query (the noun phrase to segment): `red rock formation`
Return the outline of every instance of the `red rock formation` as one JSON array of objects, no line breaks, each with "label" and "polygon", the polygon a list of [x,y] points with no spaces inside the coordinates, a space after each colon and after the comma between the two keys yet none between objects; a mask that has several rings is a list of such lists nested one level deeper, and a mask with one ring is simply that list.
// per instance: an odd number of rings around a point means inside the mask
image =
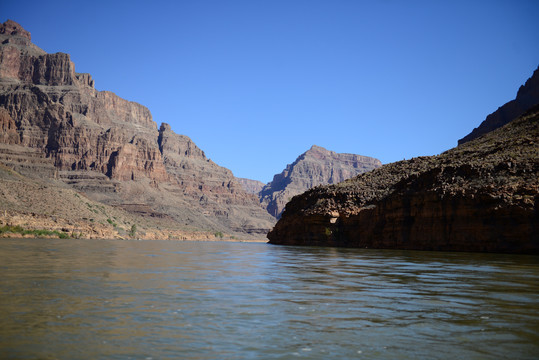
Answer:
[{"label": "red rock formation", "polygon": [[31,34],[27,31],[22,28],[22,26],[17,23],[13,21],[8,19],[5,23],[1,24],[0,25],[0,34],[12,36],[16,36],[24,38],[31,40]]},{"label": "red rock formation", "polygon": [[17,128],[15,122],[4,108],[0,108],[0,143],[11,144],[19,144],[20,140],[18,135]]},{"label": "red rock formation", "polygon": [[186,197],[186,201],[193,207],[201,207],[205,214],[212,216],[232,229],[238,231],[242,228],[251,233],[266,233],[268,224],[274,223],[272,217],[264,211],[255,195],[246,193],[233,175],[231,171],[216,164],[205,156],[204,152],[195,145],[189,137],[176,134],[171,130],[169,124],[163,123],[159,131],[159,143],[163,156],[166,169],[171,178]]},{"label": "red rock formation", "polygon": [[[139,204],[143,198],[146,206],[175,214],[175,220],[183,224],[227,231],[268,232],[273,220],[263,211],[256,198],[244,192],[230,171],[211,162],[189,138],[175,134],[166,123],[158,130],[149,110],[142,105],[123,99],[108,91],[96,91],[91,75],[77,73],[69,55],[64,53],[48,54],[31,43],[30,34],[15,22],[7,21],[0,28],[0,141],[5,144],[18,144],[35,150],[51,161],[69,185],[83,184],[77,189],[84,191],[90,188],[94,198],[110,203],[131,203],[134,196]],[[90,173],[107,175],[110,183]],[[177,206],[190,206],[189,210],[178,210]],[[10,166],[15,167],[16,161],[10,161]],[[32,166],[33,170],[38,171],[39,166]],[[77,172],[72,176],[64,172]]]},{"label": "red rock formation", "polygon": [[539,253],[539,220],[538,216],[539,190],[539,106],[533,111],[497,130],[438,156],[418,158],[390,164],[336,185],[316,188],[294,198],[287,206],[282,218],[268,235],[270,242],[276,244],[309,245],[426,250]]}]

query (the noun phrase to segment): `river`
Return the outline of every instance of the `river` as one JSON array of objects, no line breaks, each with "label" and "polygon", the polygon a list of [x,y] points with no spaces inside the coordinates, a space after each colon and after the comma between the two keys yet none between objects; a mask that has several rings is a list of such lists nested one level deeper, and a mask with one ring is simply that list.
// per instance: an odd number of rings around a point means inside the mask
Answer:
[{"label": "river", "polygon": [[35,239],[0,239],[0,358],[8,359],[402,359],[537,359],[539,352],[539,257],[522,255],[450,253],[274,246],[262,243]]}]

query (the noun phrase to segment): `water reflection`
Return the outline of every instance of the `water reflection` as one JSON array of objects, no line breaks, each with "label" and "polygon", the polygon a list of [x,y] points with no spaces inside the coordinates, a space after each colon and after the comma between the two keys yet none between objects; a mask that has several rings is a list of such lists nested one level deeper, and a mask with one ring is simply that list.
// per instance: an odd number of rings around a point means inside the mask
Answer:
[{"label": "water reflection", "polygon": [[527,256],[283,247],[260,244],[147,241],[15,240],[0,240],[0,262],[3,276],[0,281],[0,355],[4,358],[124,358],[259,359],[305,357],[314,359],[341,358],[447,359],[456,357],[489,359],[510,358],[532,359],[539,350],[539,258]]}]

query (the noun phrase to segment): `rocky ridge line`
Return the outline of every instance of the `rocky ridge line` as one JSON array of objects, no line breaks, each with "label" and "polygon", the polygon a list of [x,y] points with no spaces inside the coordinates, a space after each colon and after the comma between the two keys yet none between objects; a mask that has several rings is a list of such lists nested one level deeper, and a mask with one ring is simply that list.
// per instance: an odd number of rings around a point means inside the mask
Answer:
[{"label": "rocky ridge line", "polygon": [[539,221],[538,217],[539,189],[539,107],[535,107],[520,118],[473,141],[468,142],[437,156],[417,158],[389,164],[336,185],[317,187],[293,198],[275,227],[268,235],[270,243],[277,244],[425,250],[525,253],[539,253]]},{"label": "rocky ridge line", "polygon": [[539,103],[539,67],[538,67],[524,85],[521,86],[518,91],[515,99],[508,102],[486,117],[486,119],[476,128],[469,134],[457,141],[459,145],[475,139],[508,123],[521,115],[530,108]]},{"label": "rocky ridge line", "polygon": [[262,189],[265,185],[263,182],[256,180],[249,179],[245,178],[236,178],[236,179],[242,186],[245,191],[252,194],[257,195]]},{"label": "rocky ridge line", "polygon": [[260,200],[262,204],[268,211],[272,215],[279,218],[288,201],[294,196],[300,194],[314,186],[338,183],[357,175],[371,170],[381,166],[381,162],[377,159],[365,156],[328,151],[322,147],[314,145],[307,151],[298,157],[293,163],[288,165],[280,174],[276,174],[271,182],[262,189],[259,194]]}]

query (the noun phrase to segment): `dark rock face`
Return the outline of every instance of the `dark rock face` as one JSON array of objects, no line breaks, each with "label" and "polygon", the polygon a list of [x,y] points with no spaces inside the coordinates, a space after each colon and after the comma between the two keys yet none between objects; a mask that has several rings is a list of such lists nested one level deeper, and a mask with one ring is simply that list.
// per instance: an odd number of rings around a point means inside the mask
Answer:
[{"label": "dark rock face", "polygon": [[336,185],[315,188],[291,200],[281,218],[268,237],[273,244],[308,245],[427,250],[539,253],[539,218],[537,209],[539,201],[539,106],[522,117],[491,133],[434,157],[425,157],[389,164]]},{"label": "dark rock face", "polygon": [[538,67],[524,85],[520,87],[514,100],[510,101],[499,108],[493,113],[487,116],[487,118],[476,128],[469,134],[457,142],[460,145],[477,138],[508,123],[521,115],[530,108],[539,103],[539,67]]},{"label": "dark rock face", "polygon": [[[64,53],[48,54],[31,43],[31,35],[15,22],[9,20],[0,26],[0,141],[6,149],[5,154],[11,154],[15,145],[31,149],[30,154],[36,152],[53,164],[60,178],[80,191],[87,191],[97,200],[110,204],[142,203],[155,210],[155,214],[170,211],[174,220],[181,224],[228,232],[267,232],[275,221],[263,210],[255,197],[246,193],[234,179],[231,172],[206,159],[204,153],[187,137],[175,134],[166,123],[159,130],[149,110],[142,105],[122,99],[111,92],[95,90],[93,78],[88,74],[77,73],[69,55]],[[34,167],[33,176],[50,176],[50,171],[38,173],[40,167]],[[20,162],[9,160],[9,167],[22,170]]]},{"label": "dark rock face", "polygon": [[316,145],[311,147],[308,151],[298,157],[295,162],[287,166],[283,172],[274,176],[273,181],[268,184],[260,191],[259,196],[263,205],[269,213],[278,218],[288,202],[293,196],[300,194],[309,189],[319,185],[334,184],[345,180],[357,175],[371,170],[381,166],[381,162],[377,159],[365,156],[350,154],[341,154],[330,151]]},{"label": "dark rock face", "polygon": [[17,130],[17,127],[15,122],[5,108],[0,108],[0,142],[7,144],[19,144],[20,140]]}]

